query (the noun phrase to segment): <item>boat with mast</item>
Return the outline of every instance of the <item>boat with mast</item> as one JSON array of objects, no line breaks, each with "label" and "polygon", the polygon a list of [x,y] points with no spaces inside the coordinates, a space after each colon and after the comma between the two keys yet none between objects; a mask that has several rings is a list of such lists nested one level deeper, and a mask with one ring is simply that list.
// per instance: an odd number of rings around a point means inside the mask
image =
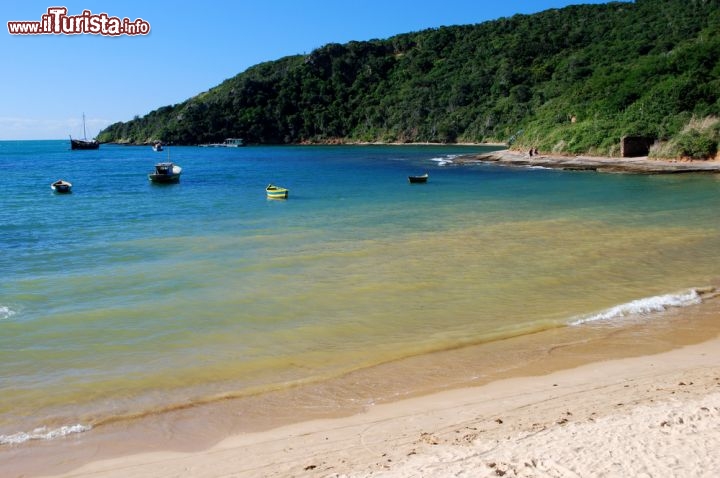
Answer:
[{"label": "boat with mast", "polygon": [[99,148],[99,143],[96,139],[91,140],[87,140],[86,134],[85,121],[85,116],[83,112],[83,133],[84,135],[82,140],[78,139],[74,139],[70,135],[71,147],[72,150],[94,150]]}]

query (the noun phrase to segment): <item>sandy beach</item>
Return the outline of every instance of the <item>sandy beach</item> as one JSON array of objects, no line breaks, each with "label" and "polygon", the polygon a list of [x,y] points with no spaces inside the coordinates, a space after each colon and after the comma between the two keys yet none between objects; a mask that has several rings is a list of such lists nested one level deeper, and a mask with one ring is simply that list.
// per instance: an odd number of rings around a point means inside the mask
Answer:
[{"label": "sandy beach", "polygon": [[348,417],[299,423],[262,432],[234,435],[205,450],[189,452],[159,452],[133,455],[92,462],[57,476],[72,477],[292,477],[417,477],[504,476],[519,477],[554,476],[718,476],[720,466],[720,338],[660,354],[594,363],[545,375],[502,380],[478,387],[452,390],[393,403],[371,406],[362,413]]},{"label": "sandy beach", "polygon": [[487,154],[475,155],[468,155],[457,159],[455,163],[490,162],[515,166],[530,166],[569,170],[581,170],[603,172],[653,174],[667,174],[701,172],[720,173],[720,160],[684,160],[656,159],[645,157],[624,158],[588,156],[583,155],[569,156],[542,153],[531,156],[527,151],[501,150]]}]

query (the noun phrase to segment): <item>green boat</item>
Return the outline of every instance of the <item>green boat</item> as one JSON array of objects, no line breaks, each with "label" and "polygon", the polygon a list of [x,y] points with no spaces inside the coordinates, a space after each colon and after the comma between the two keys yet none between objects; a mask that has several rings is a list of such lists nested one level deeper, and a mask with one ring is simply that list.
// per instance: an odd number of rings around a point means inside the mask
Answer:
[{"label": "green boat", "polygon": [[268,198],[273,199],[288,199],[288,189],[270,184],[266,188],[266,193]]}]

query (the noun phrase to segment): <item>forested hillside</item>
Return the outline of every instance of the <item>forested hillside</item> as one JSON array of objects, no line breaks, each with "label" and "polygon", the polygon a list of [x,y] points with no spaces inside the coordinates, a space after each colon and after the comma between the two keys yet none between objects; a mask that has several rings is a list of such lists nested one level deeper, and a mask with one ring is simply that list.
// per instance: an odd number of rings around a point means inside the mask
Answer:
[{"label": "forested hillside", "polygon": [[420,142],[470,142],[499,141],[551,151],[617,154],[622,135],[644,135],[664,141],[660,151],[666,155],[704,157],[716,155],[720,133],[720,0],[638,0],[597,5],[580,5],[473,25],[453,26],[397,35],[389,39],[326,45],[308,54],[288,57],[255,66],[182,103],[161,108],[128,122],[113,124],[99,134],[99,141],[143,143],[156,139],[181,144],[215,143],[229,137],[242,137],[249,143],[272,144],[343,141]]}]

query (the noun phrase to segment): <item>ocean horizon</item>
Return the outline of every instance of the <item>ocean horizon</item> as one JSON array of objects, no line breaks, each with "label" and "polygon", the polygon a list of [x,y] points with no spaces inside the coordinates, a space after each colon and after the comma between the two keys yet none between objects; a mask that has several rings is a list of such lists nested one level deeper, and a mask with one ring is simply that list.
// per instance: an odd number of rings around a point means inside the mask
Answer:
[{"label": "ocean horizon", "polygon": [[[70,151],[68,140],[0,142],[0,179],[5,193],[0,210],[0,269],[4,272],[0,280],[0,446],[16,446],[88,432],[111,423],[307,385],[318,387],[382,365],[480,346],[490,347],[497,358],[490,370],[448,364],[431,379],[439,386],[490,376],[525,364],[517,339],[531,341],[536,351],[632,328],[638,343],[660,324],[678,324],[676,311],[701,306],[720,276],[720,181],[716,174],[624,175],[456,163],[458,156],[500,149],[492,146],[431,145],[248,146],[241,148],[168,147],[157,154],[148,146],[101,145],[97,151]],[[155,185],[146,176],[159,161],[173,161],[184,168],[179,184]],[[359,380],[365,403],[387,400],[416,386],[410,378],[394,391]],[[264,189],[270,183],[289,188],[288,200],[269,200]],[[55,194],[49,185],[58,178],[73,182],[72,194]],[[429,173],[427,184],[408,184],[408,175]],[[337,405],[337,396],[313,397]],[[350,387],[342,392],[350,402],[355,392]]]}]

